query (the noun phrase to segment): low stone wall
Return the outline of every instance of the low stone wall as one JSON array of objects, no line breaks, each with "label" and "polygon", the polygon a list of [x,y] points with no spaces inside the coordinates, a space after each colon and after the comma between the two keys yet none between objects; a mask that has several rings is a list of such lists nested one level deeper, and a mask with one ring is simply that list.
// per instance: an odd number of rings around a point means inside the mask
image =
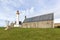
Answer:
[{"label": "low stone wall", "polygon": [[55,23],[54,26],[56,29],[59,25],[60,27],[60,23]]}]

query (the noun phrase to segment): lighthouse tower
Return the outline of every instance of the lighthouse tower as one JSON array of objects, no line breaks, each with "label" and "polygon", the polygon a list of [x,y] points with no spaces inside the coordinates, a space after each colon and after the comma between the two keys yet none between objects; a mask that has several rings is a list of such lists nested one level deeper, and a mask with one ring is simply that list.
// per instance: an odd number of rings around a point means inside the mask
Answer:
[{"label": "lighthouse tower", "polygon": [[19,27],[20,26],[19,23],[19,11],[17,9],[16,16],[16,25],[15,23],[14,27]]}]

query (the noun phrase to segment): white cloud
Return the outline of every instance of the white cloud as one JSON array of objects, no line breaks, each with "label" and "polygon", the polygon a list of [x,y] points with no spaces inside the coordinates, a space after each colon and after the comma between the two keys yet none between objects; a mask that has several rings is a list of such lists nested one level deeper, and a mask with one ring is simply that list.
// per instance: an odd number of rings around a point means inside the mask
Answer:
[{"label": "white cloud", "polygon": [[19,9],[14,10],[16,9],[14,8],[18,8],[24,3],[23,0],[17,0],[19,1],[15,0],[0,0],[0,19],[13,21],[14,19],[15,21],[15,15],[16,17],[15,13],[16,15],[16,10],[17,10]]},{"label": "white cloud", "polygon": [[23,0],[17,0],[19,1],[15,0],[0,0],[1,1],[1,5],[2,3],[4,7],[5,5],[8,6],[10,5],[10,7],[13,6],[13,7],[17,7],[17,8],[21,6],[23,4],[24,4]]}]

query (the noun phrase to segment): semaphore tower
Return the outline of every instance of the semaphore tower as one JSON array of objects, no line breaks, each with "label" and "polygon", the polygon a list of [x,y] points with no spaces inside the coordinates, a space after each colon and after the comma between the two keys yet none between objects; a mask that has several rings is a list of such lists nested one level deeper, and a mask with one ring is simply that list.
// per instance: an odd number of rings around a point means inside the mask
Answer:
[{"label": "semaphore tower", "polygon": [[15,23],[14,27],[19,27],[20,26],[19,23],[19,13],[20,15],[19,10],[17,10],[16,15],[16,25]]}]

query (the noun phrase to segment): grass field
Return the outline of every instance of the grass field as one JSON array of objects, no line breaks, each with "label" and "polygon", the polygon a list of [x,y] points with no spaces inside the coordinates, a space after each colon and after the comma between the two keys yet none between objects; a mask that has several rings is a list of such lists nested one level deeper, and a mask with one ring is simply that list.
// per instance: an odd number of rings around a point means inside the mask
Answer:
[{"label": "grass field", "polygon": [[60,40],[60,29],[58,28],[52,29],[54,28],[46,28],[48,29],[44,28],[46,29],[36,28],[28,28],[30,29],[26,28],[27,29],[21,28],[15,28],[8,30],[4,30],[4,28],[0,28],[0,40]]}]

